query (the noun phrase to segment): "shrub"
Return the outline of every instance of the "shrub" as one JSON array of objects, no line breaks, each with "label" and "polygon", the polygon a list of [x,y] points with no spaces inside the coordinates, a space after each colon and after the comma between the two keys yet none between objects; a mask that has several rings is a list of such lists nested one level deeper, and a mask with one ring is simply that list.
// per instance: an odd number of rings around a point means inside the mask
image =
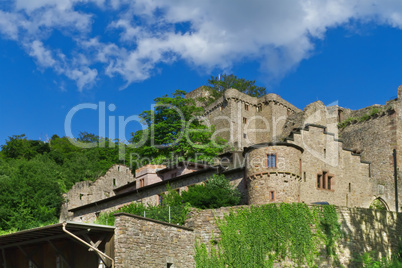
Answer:
[{"label": "shrub", "polygon": [[186,191],[182,192],[182,199],[184,203],[188,202],[194,207],[203,209],[216,208],[238,205],[241,199],[241,195],[240,191],[230,184],[230,181],[223,176],[225,175],[214,175],[203,185],[196,185],[191,187]]}]

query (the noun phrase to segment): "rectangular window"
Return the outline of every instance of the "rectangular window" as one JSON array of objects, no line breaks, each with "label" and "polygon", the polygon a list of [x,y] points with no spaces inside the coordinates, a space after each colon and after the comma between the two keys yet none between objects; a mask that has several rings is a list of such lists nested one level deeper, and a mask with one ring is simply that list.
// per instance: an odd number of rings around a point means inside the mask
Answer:
[{"label": "rectangular window", "polygon": [[139,182],[139,187],[144,187],[144,179],[140,179]]},{"label": "rectangular window", "polygon": [[349,183],[349,192],[351,192],[351,183]]},{"label": "rectangular window", "polygon": [[249,105],[247,104],[245,104],[245,110],[248,111],[249,109]]},{"label": "rectangular window", "polygon": [[304,172],[303,174],[304,180],[305,183],[306,181],[306,172]]},{"label": "rectangular window", "polygon": [[223,107],[221,106],[219,108],[221,112],[223,109]]},{"label": "rectangular window", "polygon": [[317,174],[317,188],[321,188],[321,183],[322,175],[321,174]]},{"label": "rectangular window", "polygon": [[327,185],[328,190],[331,190],[332,176],[328,176],[328,180]]},{"label": "rectangular window", "polygon": [[260,105],[256,107],[257,112],[261,112],[262,110],[262,106]]},{"label": "rectangular window", "polygon": [[158,196],[158,203],[159,205],[163,205],[163,196],[164,195],[160,194]]},{"label": "rectangular window", "polygon": [[113,187],[117,186],[116,185],[116,180],[117,179],[113,178]]},{"label": "rectangular window", "polygon": [[247,124],[247,118],[243,117],[243,124]]},{"label": "rectangular window", "polygon": [[267,157],[267,167],[270,168],[276,168],[276,154],[268,154]]}]

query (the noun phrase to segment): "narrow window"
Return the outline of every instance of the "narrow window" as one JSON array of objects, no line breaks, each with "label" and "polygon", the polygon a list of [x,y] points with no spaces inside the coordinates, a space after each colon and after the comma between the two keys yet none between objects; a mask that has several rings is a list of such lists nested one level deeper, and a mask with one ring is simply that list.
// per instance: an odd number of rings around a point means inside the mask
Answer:
[{"label": "narrow window", "polygon": [[338,122],[341,122],[342,120],[342,110],[338,110]]},{"label": "narrow window", "polygon": [[326,149],[324,149],[323,152],[324,158],[326,158]]},{"label": "narrow window", "polygon": [[80,194],[79,198],[81,199],[79,200],[82,200],[83,194]]},{"label": "narrow window", "polygon": [[331,190],[332,176],[328,176],[328,180],[327,185],[328,190]]},{"label": "narrow window", "polygon": [[219,108],[221,112],[223,109],[223,107],[221,106]]},{"label": "narrow window", "polygon": [[326,182],[327,176],[327,172],[323,172],[322,183],[322,188],[325,189],[326,189]]},{"label": "narrow window", "polygon": [[116,184],[116,180],[117,179],[113,178],[113,185],[115,188]]},{"label": "narrow window", "polygon": [[248,111],[249,111],[249,105],[247,104],[245,104],[245,110]]},{"label": "narrow window", "polygon": [[245,132],[243,135],[244,139],[248,138],[247,137],[247,134]]},{"label": "narrow window", "polygon": [[321,181],[322,175],[321,174],[317,174],[317,188],[321,188]]},{"label": "narrow window", "polygon": [[118,171],[120,171],[120,166],[118,166]]},{"label": "narrow window", "polygon": [[262,105],[260,105],[256,107],[257,112],[261,112],[262,110]]},{"label": "narrow window", "polygon": [[243,117],[243,124],[247,124],[247,118]]},{"label": "narrow window", "polygon": [[270,168],[276,168],[276,155],[274,154],[268,154],[267,157],[267,167]]},{"label": "narrow window", "polygon": [[303,173],[304,182],[306,182],[306,172]]},{"label": "narrow window", "polygon": [[351,183],[349,183],[349,192],[351,192]]},{"label": "narrow window", "polygon": [[274,191],[270,191],[269,197],[270,199],[270,201],[275,201],[275,192]]},{"label": "narrow window", "polygon": [[302,172],[302,161],[303,160],[299,159],[299,173],[301,176]]}]

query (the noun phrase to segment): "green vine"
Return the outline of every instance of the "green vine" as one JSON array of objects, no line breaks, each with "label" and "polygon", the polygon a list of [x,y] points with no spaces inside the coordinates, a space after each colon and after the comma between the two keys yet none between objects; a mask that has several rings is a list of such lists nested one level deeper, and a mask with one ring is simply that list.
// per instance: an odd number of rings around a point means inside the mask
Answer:
[{"label": "green vine", "polygon": [[196,242],[196,247],[195,261],[198,267],[273,267],[274,263],[286,261],[292,263],[296,266],[304,266],[313,267],[317,266],[316,259],[320,249],[324,247],[328,256],[332,257],[333,262],[337,263],[336,252],[337,242],[341,236],[340,226],[335,208],[331,206],[314,207],[310,209],[307,205],[300,203],[287,204],[281,203],[233,210],[222,219],[217,219],[217,224],[221,232],[220,239],[213,239],[214,243],[209,245]]},{"label": "green vine", "polygon": [[357,122],[363,122],[375,117],[379,116],[382,112],[388,112],[392,110],[392,106],[389,106],[385,107],[371,107],[369,111],[365,114],[359,117],[349,117],[338,124],[338,128],[342,129],[351,124]]}]

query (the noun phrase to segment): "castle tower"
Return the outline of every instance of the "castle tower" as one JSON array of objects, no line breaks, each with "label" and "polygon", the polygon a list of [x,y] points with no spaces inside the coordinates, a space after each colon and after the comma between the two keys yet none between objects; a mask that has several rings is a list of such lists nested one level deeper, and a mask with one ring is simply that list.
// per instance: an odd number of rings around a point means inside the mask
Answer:
[{"label": "castle tower", "polygon": [[286,143],[267,143],[246,148],[246,173],[249,204],[265,204],[273,202],[299,202],[300,200],[301,161],[303,149],[297,145]]}]

